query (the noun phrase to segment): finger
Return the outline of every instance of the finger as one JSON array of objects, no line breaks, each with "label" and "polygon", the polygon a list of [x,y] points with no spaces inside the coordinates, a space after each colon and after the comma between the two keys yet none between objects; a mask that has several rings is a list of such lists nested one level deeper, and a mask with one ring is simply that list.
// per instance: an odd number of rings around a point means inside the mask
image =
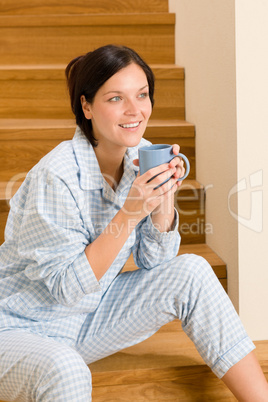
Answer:
[{"label": "finger", "polygon": [[163,184],[159,187],[155,189],[155,191],[158,195],[159,198],[159,196],[168,195],[169,191],[173,192],[174,191],[175,193],[176,189],[177,185],[176,186],[177,180],[178,179],[172,178],[165,183]]},{"label": "finger", "polygon": [[169,163],[169,167],[174,167],[179,165],[183,166],[184,162],[182,158],[180,157],[174,157]]},{"label": "finger", "polygon": [[135,159],[134,158],[133,163],[135,166],[139,166],[139,159]]},{"label": "finger", "polygon": [[176,177],[178,179],[184,176],[185,172],[185,170],[184,166],[179,165],[181,166],[177,167],[176,171],[174,175],[174,177]]},{"label": "finger", "polygon": [[151,179],[150,184],[153,188],[154,189],[158,188],[158,187],[163,185],[166,181],[170,180],[176,172],[176,168],[171,168],[161,173]]},{"label": "finger", "polygon": [[172,146],[172,150],[175,155],[177,155],[180,151],[180,146],[177,144],[173,144]]},{"label": "finger", "polygon": [[148,182],[152,180],[157,176],[166,171],[169,170],[169,163],[165,163],[150,169],[142,175],[144,178],[145,182]]},{"label": "finger", "polygon": [[[179,178],[183,176],[185,172],[184,163],[184,161],[180,158],[175,158],[180,161],[176,164],[175,165],[176,169],[176,173],[174,174],[174,178],[175,177]],[[170,166],[172,167],[174,166],[174,162],[171,164],[170,162]],[[183,171],[183,175],[182,173]]]}]

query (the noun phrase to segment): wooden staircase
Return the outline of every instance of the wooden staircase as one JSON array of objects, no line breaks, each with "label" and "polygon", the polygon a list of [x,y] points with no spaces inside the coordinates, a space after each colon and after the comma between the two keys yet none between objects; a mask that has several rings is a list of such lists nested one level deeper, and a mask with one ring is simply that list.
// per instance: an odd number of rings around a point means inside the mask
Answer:
[{"label": "wooden staircase", "polygon": [[[75,125],[69,104],[63,68],[72,58],[105,44],[122,44],[135,48],[151,66],[156,77],[155,107],[145,137],[154,143],[179,143],[182,151],[189,157],[192,171],[176,196],[176,205],[180,213],[180,231],[182,235],[181,253],[192,252],[203,256],[209,261],[227,292],[226,265],[205,243],[206,224],[205,219],[205,192],[203,186],[196,181],[195,152],[195,126],[185,120],[184,69],[175,65],[174,30],[176,16],[168,12],[168,0],[78,0],[74,2],[66,0],[0,0],[0,43],[2,56],[0,70],[0,243],[4,242],[4,228],[9,208],[9,201],[28,171],[43,156],[63,140],[71,139],[74,133]],[[235,401],[225,386],[207,369],[192,343],[182,331],[179,322],[175,321],[164,327],[148,340],[114,355],[90,365],[93,376],[93,402],[117,401]],[[124,269],[129,270],[136,269],[131,257]],[[259,345],[261,356],[268,355],[268,351]]]}]

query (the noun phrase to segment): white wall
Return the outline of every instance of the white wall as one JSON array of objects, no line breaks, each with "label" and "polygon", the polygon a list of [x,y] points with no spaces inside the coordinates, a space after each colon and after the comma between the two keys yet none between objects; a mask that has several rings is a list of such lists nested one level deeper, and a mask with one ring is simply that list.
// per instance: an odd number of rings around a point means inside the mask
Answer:
[{"label": "white wall", "polygon": [[[226,262],[228,270],[228,292],[234,304],[238,309],[238,232],[237,221],[230,215],[228,207],[228,197],[230,189],[236,184],[237,176],[236,102],[235,85],[235,27],[234,4],[233,0],[170,0],[170,12],[176,12],[176,63],[185,68],[186,102],[186,119],[196,125],[196,145],[197,179],[207,187],[206,196],[206,222],[212,225],[213,233],[207,235],[207,243]],[[235,195],[231,200],[231,208],[236,211]]]},{"label": "white wall", "polygon": [[186,119],[196,125],[197,179],[207,186],[212,186],[207,191],[207,222],[213,225],[213,235],[207,236],[207,243],[227,262],[229,294],[241,317],[251,337],[255,340],[268,338],[268,321],[267,317],[268,295],[268,201],[268,60],[267,55],[268,33],[268,0],[169,0],[171,12],[176,12],[176,63],[186,68]]},{"label": "white wall", "polygon": [[236,0],[236,64],[237,86],[237,127],[238,151],[238,180],[241,184],[241,188],[247,186],[244,191],[239,192],[238,201],[239,215],[244,218],[239,226],[239,296],[240,316],[254,339],[268,339],[268,315],[267,311],[268,301],[268,169],[268,51],[268,0],[256,0],[252,1]]}]

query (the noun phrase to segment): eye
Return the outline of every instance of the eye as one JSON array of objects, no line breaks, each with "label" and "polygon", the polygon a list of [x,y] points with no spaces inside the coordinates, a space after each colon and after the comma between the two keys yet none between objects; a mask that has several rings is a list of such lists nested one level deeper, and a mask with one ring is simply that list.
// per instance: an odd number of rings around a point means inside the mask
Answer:
[{"label": "eye", "polygon": [[121,100],[120,96],[115,96],[111,98],[110,97],[109,102],[117,102]]},{"label": "eye", "polygon": [[138,95],[140,96],[137,97],[141,98],[145,98],[148,97],[149,93],[148,92],[144,92]]}]

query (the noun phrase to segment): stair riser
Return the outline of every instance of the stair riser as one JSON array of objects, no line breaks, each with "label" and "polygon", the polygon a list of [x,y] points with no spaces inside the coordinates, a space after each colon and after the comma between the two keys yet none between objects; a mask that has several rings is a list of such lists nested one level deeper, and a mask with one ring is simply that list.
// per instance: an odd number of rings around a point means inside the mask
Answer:
[{"label": "stair riser", "polygon": [[[66,82],[63,74],[61,80],[37,79],[0,80],[0,118],[73,118],[66,86]],[[184,106],[185,102],[184,83],[184,79],[156,79],[155,98],[155,106],[153,112],[152,117],[156,119],[185,119],[185,111]]]},{"label": "stair riser", "polygon": [[146,25],[98,26],[63,26],[57,27],[43,26],[1,27],[0,32],[1,44],[1,52],[6,56],[1,60],[1,64],[49,64],[68,63],[72,58],[96,48],[110,43],[128,46],[135,49],[148,63],[174,63],[174,26],[170,25]]},{"label": "stair riser", "polygon": [[[12,141],[12,136],[10,136],[10,141],[0,141],[0,158],[1,162],[0,181],[8,181],[15,175],[28,172],[39,160],[62,141],[58,139],[53,140],[51,139],[21,140],[16,140]],[[191,170],[188,179],[195,179],[195,157],[194,138],[176,138],[168,137],[167,132],[164,138],[154,138],[148,135],[143,136],[154,143],[162,143],[164,142],[168,144],[179,143],[181,147],[181,151],[185,153],[190,160]],[[68,134],[67,129],[65,139],[71,139],[74,133],[74,130],[70,129]],[[37,135],[36,138],[40,138]]]},{"label": "stair riser", "polygon": [[121,0],[76,0],[75,2],[71,2],[68,0],[61,0],[60,2],[57,0],[20,0],[19,2],[16,0],[0,0],[0,13],[3,14],[19,15],[40,14],[69,14],[92,13],[108,14],[119,13],[136,13],[138,9],[139,13],[146,13],[150,12],[154,13],[159,12],[168,12],[168,0],[143,0],[127,0],[129,1]]},{"label": "stair riser", "polygon": [[179,231],[181,235],[181,244],[196,244],[205,243],[206,239],[206,233],[210,228],[205,221],[204,196],[204,192],[193,189],[190,195],[185,195],[182,191],[182,195],[179,191],[175,196],[175,206],[179,213],[180,219],[179,227]]}]

